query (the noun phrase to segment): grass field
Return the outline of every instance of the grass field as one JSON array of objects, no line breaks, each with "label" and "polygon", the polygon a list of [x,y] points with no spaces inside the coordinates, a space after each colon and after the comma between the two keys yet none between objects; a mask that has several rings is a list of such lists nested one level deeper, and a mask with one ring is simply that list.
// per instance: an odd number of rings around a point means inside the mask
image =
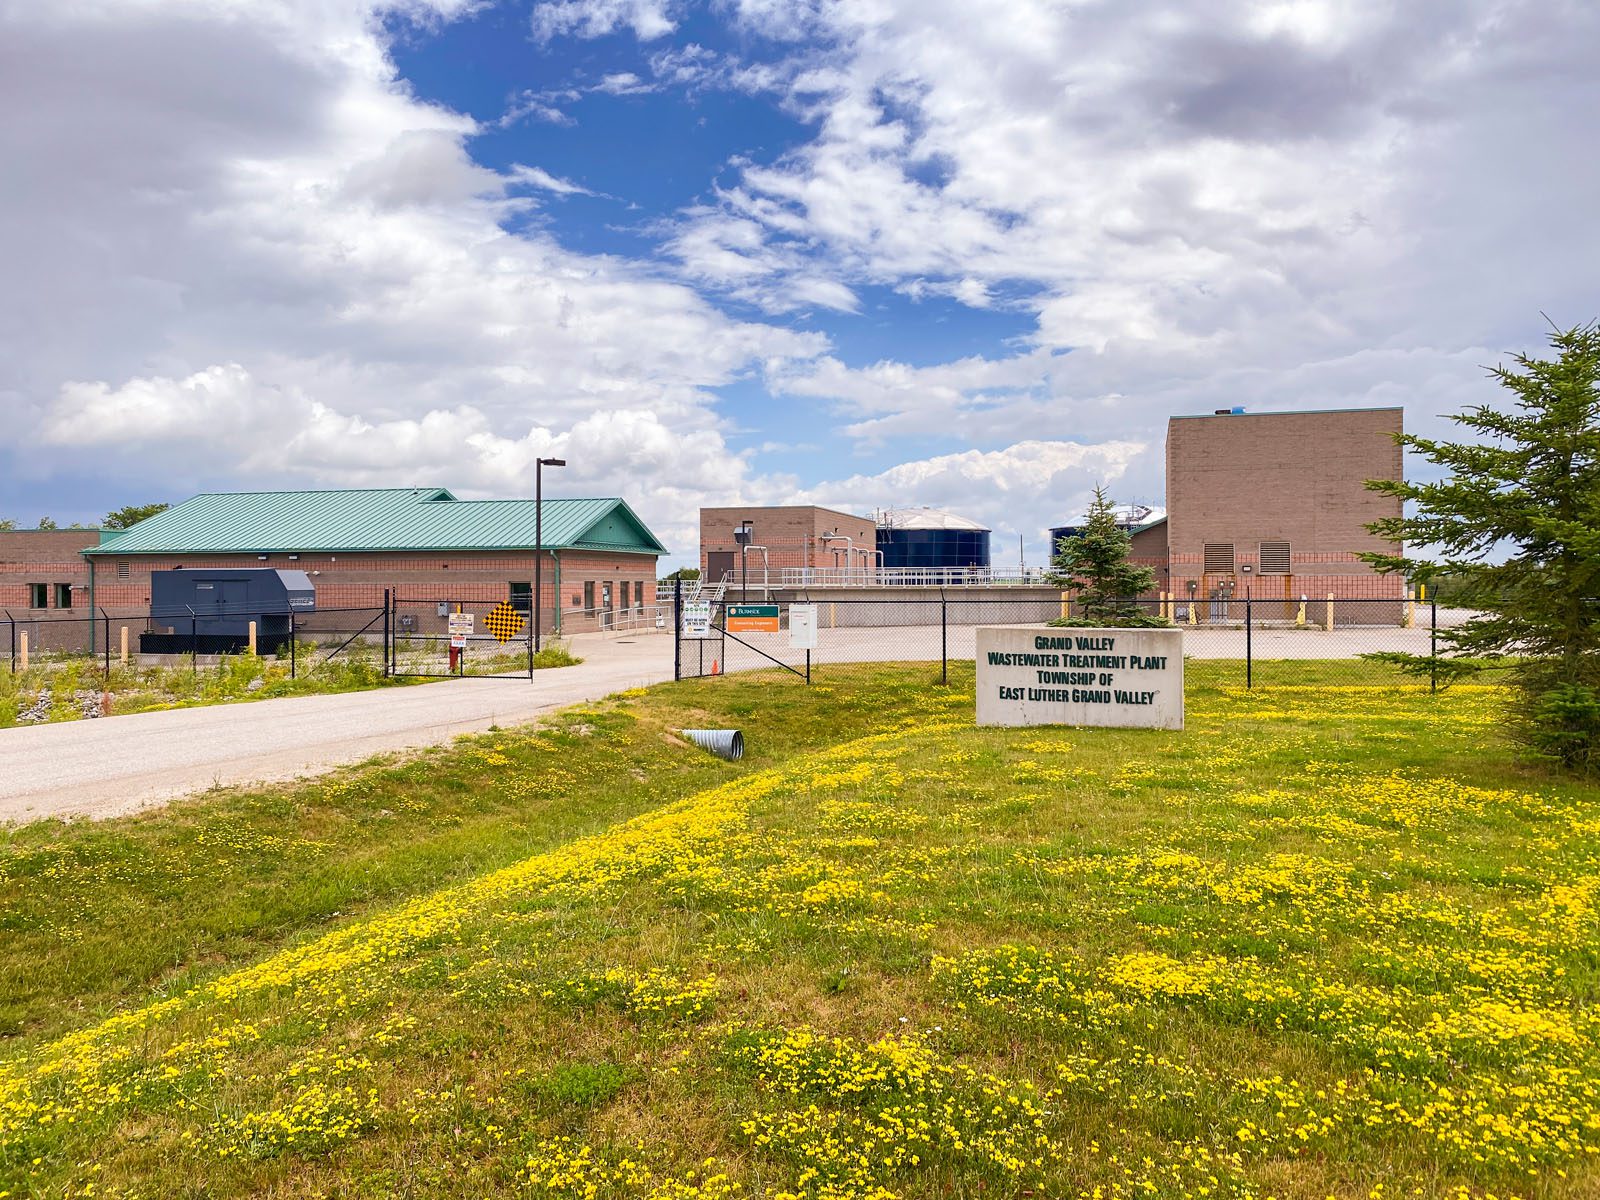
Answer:
[{"label": "grass field", "polygon": [[[492,734],[398,767],[370,767],[295,790],[223,796],[104,826],[36,826],[11,834],[0,862],[0,962],[13,1044],[0,1071],[0,1195],[741,1197],[1252,1196],[1592,1196],[1600,1193],[1600,1062],[1594,1006],[1600,962],[1600,792],[1520,766],[1498,741],[1497,692],[1328,687],[1308,663],[1297,685],[1248,694],[1215,686],[1194,667],[1186,732],[974,729],[970,669],[940,690],[925,667],[862,669],[837,688],[758,676],[664,686],[572,712],[549,730]],[[732,722],[747,730],[753,758],[725,765],[673,741],[671,728]]]}]

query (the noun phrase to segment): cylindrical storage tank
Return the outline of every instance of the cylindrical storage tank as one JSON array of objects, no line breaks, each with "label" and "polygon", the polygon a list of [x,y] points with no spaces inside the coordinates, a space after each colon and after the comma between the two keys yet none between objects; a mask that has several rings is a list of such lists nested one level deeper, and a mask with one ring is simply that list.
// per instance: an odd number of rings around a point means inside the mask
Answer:
[{"label": "cylindrical storage tank", "polygon": [[978,567],[985,568],[991,566],[990,529],[968,519],[946,512],[926,507],[890,510],[880,516],[876,535],[877,547],[883,554],[882,565],[888,569],[940,569]]}]

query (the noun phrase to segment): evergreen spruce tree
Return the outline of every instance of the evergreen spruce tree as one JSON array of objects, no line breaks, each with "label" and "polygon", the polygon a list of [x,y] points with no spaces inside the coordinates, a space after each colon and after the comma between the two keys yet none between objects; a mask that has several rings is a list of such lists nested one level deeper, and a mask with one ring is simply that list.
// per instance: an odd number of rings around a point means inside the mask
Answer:
[{"label": "evergreen spruce tree", "polygon": [[1514,732],[1537,751],[1578,769],[1600,769],[1600,324],[1553,332],[1551,361],[1517,355],[1514,369],[1499,365],[1490,373],[1513,397],[1511,412],[1480,406],[1451,418],[1480,438],[1463,444],[1401,434],[1400,444],[1445,470],[1443,482],[1370,481],[1366,487],[1412,505],[1412,515],[1385,519],[1368,527],[1380,537],[1429,549],[1432,559],[1409,559],[1396,554],[1364,553],[1381,572],[1405,572],[1419,581],[1448,577],[1461,604],[1479,613],[1463,625],[1441,631],[1442,661],[1411,655],[1383,655],[1413,672],[1446,667],[1451,676],[1492,663],[1507,670],[1520,695]]},{"label": "evergreen spruce tree", "polygon": [[1154,587],[1154,571],[1127,561],[1132,537],[1117,522],[1114,505],[1098,485],[1083,528],[1079,535],[1061,538],[1047,578],[1054,585],[1070,593],[1076,608],[1075,616],[1051,621],[1052,625],[1137,627],[1167,625],[1166,621],[1134,602],[1138,596]]}]

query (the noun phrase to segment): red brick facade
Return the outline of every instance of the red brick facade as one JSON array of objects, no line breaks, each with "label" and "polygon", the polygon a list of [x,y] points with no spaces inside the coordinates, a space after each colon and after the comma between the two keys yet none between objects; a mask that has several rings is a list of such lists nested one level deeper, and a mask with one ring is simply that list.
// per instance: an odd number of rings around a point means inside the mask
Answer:
[{"label": "red brick facade", "polygon": [[[146,617],[150,601],[150,572],[181,567],[265,567],[302,569],[312,576],[319,611],[381,607],[385,589],[390,589],[418,632],[441,631],[446,621],[436,613],[438,604],[462,604],[471,612],[512,598],[512,583],[532,584],[535,566],[532,552],[359,553],[246,556],[213,555],[97,557],[92,567],[80,552],[98,543],[97,531],[0,531],[0,606],[20,622],[105,613],[119,619]],[[546,631],[581,632],[601,627],[600,611],[629,610],[637,620],[656,602],[656,559],[653,555],[572,550],[548,551],[542,566],[542,623]],[[58,584],[71,585],[71,613],[60,610]],[[33,607],[33,585],[45,585],[45,607]]]},{"label": "red brick facade", "polygon": [[[89,566],[80,551],[96,544],[99,538],[98,530],[54,530],[0,531],[0,608],[10,612],[14,618],[75,615],[56,611],[61,609],[59,590],[61,584],[70,586],[70,608],[88,613]],[[43,584],[45,605],[35,605],[34,591]]]}]

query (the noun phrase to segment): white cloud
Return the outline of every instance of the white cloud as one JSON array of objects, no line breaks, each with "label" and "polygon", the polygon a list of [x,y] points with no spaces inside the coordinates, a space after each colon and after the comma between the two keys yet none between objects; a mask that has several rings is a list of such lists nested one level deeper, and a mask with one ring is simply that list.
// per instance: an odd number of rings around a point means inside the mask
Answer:
[{"label": "white cloud", "polygon": [[593,196],[597,193],[570,181],[554,176],[542,168],[517,164],[510,169],[509,176],[512,181],[560,195],[571,195],[576,194]]},{"label": "white cloud", "polygon": [[[998,400],[976,384],[939,394],[940,367],[909,373],[914,384],[889,388],[894,364],[801,366],[778,385],[863,411],[850,432],[873,441],[938,428],[983,444],[1053,423],[1150,436],[1178,405],[1203,412],[1245,396],[1276,408],[1399,397],[1414,424],[1431,422],[1444,397],[1485,399],[1481,347],[1538,345],[1541,308],[1566,324],[1595,317],[1589,262],[1600,261],[1600,173],[1582,114],[1600,107],[1590,51],[1600,40],[1600,7],[1491,0],[1407,5],[1319,0],[1110,6],[1015,0],[1002,20],[976,21],[964,0],[881,0],[868,6],[728,0],[741,27],[785,46],[802,33],[809,40],[784,64],[765,66],[761,87],[819,126],[817,135],[773,161],[745,164],[712,202],[686,211],[669,247],[695,282],[780,311],[795,281],[831,280],[856,296],[874,284],[982,309],[1020,292],[1037,321],[1028,340],[1046,350],[1073,352]],[[1037,358],[986,359],[993,372],[1030,371]],[[736,71],[721,63],[695,80],[731,88]]]},{"label": "white cloud", "polygon": [[564,447],[573,465],[556,485],[570,494],[624,494],[683,551],[698,497],[740,486],[749,462],[724,444],[712,388],[825,346],[821,337],[730,318],[652,265],[571,253],[540,228],[513,236],[500,225],[528,187],[566,196],[588,189],[531,165],[500,175],[473,162],[464,149],[473,121],[415,98],[395,77],[364,4],[238,5],[231,10],[38,6],[5,17],[6,44],[18,69],[0,72],[0,155],[30,164],[0,196],[0,244],[10,283],[0,300],[0,408],[39,437],[0,452],[0,471],[95,470],[142,477],[175,498],[202,487],[357,485],[425,479],[479,494],[526,494],[534,455]]},{"label": "white cloud", "polygon": [[654,85],[643,80],[633,72],[618,72],[604,75],[598,84],[594,85],[590,90],[611,95],[627,95],[644,94],[656,90]]},{"label": "white cloud", "polygon": [[673,12],[677,6],[670,0],[543,0],[533,8],[533,29],[536,37],[545,41],[558,36],[567,35],[583,38],[597,38],[621,29],[631,30],[640,40],[649,41],[665,36],[675,28]]}]

